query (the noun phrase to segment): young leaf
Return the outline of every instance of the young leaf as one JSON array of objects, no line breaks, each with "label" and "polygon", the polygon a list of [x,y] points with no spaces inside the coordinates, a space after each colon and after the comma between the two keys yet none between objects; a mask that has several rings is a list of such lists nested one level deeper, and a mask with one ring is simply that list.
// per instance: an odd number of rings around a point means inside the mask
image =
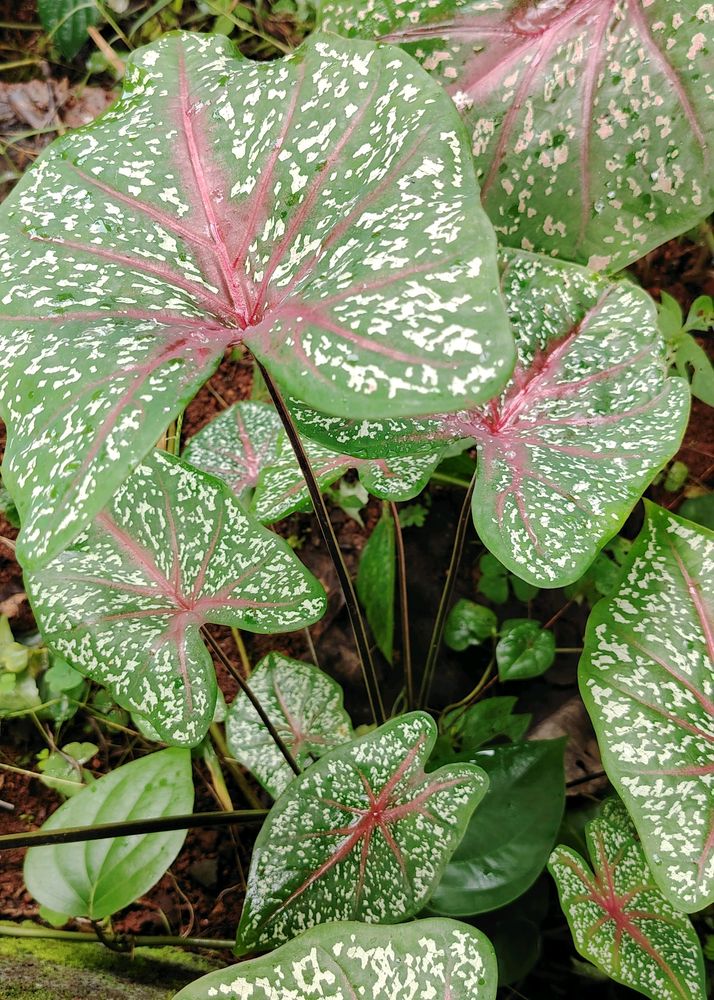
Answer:
[{"label": "young leaf", "polygon": [[39,573],[26,575],[26,585],[43,638],[78,670],[109,687],[120,705],[147,717],[164,741],[190,747],[200,742],[212,721],[216,699],[216,681],[212,660],[198,631],[206,621],[259,632],[295,630],[318,619],[325,610],[325,592],[283,541],[248,516],[225,484],[162,452],[156,452],[139,467],[83,536]]},{"label": "young leaf", "polygon": [[65,58],[71,60],[88,40],[87,28],[98,23],[100,19],[100,12],[95,0],[38,0],[37,9],[42,25],[51,41]]},{"label": "young leaf", "polygon": [[183,452],[183,458],[192,465],[226,482],[239,499],[244,499],[256,485],[261,471],[276,462],[279,437],[282,425],[274,407],[265,403],[244,401],[229,407],[212,420],[190,440]]},{"label": "young leaf", "polygon": [[272,809],[258,836],[252,858],[247,891],[237,937],[237,954],[277,946],[317,923],[355,918],[367,923],[395,923],[417,913],[429,897],[488,784],[481,769],[469,764],[453,765],[428,775],[422,770],[436,739],[436,726],[425,713],[412,713],[391,721],[365,737],[332,750],[292,782]]},{"label": "young leaf", "polygon": [[[186,831],[175,831],[31,848],[26,854],[24,876],[28,890],[44,906],[68,916],[100,920],[117,912],[148,891],[171,865],[184,842]],[[57,809],[42,827],[43,831],[153,817],[167,817],[191,812],[193,805],[193,789],[190,752],[170,747],[117,768],[82,790]]]},{"label": "young leaf", "polygon": [[447,646],[457,651],[462,651],[473,645],[478,645],[497,634],[498,622],[496,615],[491,609],[466,599],[459,599],[450,611],[446,623],[444,633],[444,640]]},{"label": "young leaf", "polygon": [[543,629],[539,622],[527,619],[511,619],[503,622],[500,638],[496,647],[496,657],[500,681],[521,680],[539,676],[549,669],[555,658],[555,638],[552,631]]},{"label": "young leaf", "polygon": [[18,550],[23,564],[38,566],[66,546],[91,520],[215,368],[227,347],[244,342],[288,392],[330,412],[375,418],[387,407],[395,416],[457,407],[500,391],[513,363],[513,343],[498,289],[494,234],[477,201],[477,187],[460,120],[448,97],[404,52],[317,34],[283,61],[245,61],[225,37],[176,32],[131,55],[120,100],[93,124],[55,141],[2,205],[0,254],[7,291],[0,305],[2,415],[11,429],[3,474],[25,526]]},{"label": "young leaf", "polygon": [[578,854],[568,847],[560,846],[553,852],[548,867],[556,882],[561,902],[578,952],[615,980],[653,1000],[705,1000],[703,959],[697,936],[689,920],[662,895],[652,878],[634,828],[622,803],[613,798],[604,803],[599,816],[586,825],[586,836],[594,873]]},{"label": "young leaf", "polygon": [[[300,767],[307,767],[328,751],[352,738],[352,725],[343,705],[343,693],[339,685],[315,666],[273,652],[264,657],[251,673],[249,681],[252,690]],[[229,708],[226,719],[226,738],[231,754],[252,772],[273,798],[277,798],[295,776],[245,694],[239,693]]]},{"label": "young leaf", "polygon": [[366,612],[368,621],[378,647],[388,661],[392,663],[393,651],[396,578],[396,554],[395,527],[390,509],[385,505],[380,519],[369,538],[361,554],[356,581],[357,594]]},{"label": "young leaf", "polygon": [[523,738],[531,722],[531,714],[512,713],[518,701],[517,697],[498,696],[481,700],[465,709],[455,709],[442,717],[440,729],[446,733],[454,745],[454,749],[446,757],[443,752],[438,753],[439,763],[449,763],[459,759],[459,753],[476,750],[499,737],[504,737],[515,742]]},{"label": "young leaf", "polygon": [[378,0],[327,0],[323,5],[322,27],[352,37],[378,38],[405,47],[443,84],[462,113],[471,136],[484,205],[504,243],[616,271],[699,222],[714,209],[710,146],[714,117],[709,92],[713,12],[697,0],[606,3],[601,0],[528,3],[510,0],[495,5],[476,0]]},{"label": "young leaf", "polygon": [[605,769],[632,816],[657,883],[668,900],[689,913],[714,903],[714,814],[711,795],[714,760],[714,533],[646,502],[646,522],[625,563],[620,584],[612,596],[598,603],[590,616],[579,670],[582,695],[595,727]]},{"label": "young leaf", "polygon": [[[514,376],[501,397],[480,408],[412,423],[327,420],[301,411],[300,425],[307,434],[319,426],[321,437],[339,436],[346,452],[354,445],[363,451],[369,440],[384,456],[414,444],[422,430],[428,437],[423,446],[435,448],[438,442],[473,438],[478,444],[479,460],[473,504],[473,521],[483,542],[510,571],[535,586],[558,587],[576,580],[623,523],[639,496],[663,464],[677,451],[687,421],[689,391],[684,378],[666,379],[664,342],[657,326],[654,305],[645,292],[625,282],[612,283],[580,267],[521,252],[504,251],[501,256],[503,289],[517,341],[518,361]],[[506,598],[508,587],[505,579],[500,586]]]},{"label": "young leaf", "polygon": [[463,839],[445,868],[442,878],[428,904],[429,910],[440,915],[467,916],[496,909],[521,896],[533,883],[545,867],[557,836],[565,805],[565,784],[563,759],[565,740],[531,741],[496,747],[460,756],[483,768],[489,778],[488,790],[480,806],[471,819]]},{"label": "young leaf", "polygon": [[480,931],[465,924],[445,919],[417,920],[399,927],[397,935],[393,928],[373,926],[355,922],[339,922],[313,928],[268,955],[211,973],[183,989],[173,1000],[206,1000],[217,997],[258,1000],[304,1000],[329,995],[330,1000],[354,1000],[359,997],[387,1000],[410,1000],[445,997],[455,1000],[495,1000],[497,988],[497,967],[492,945]]}]

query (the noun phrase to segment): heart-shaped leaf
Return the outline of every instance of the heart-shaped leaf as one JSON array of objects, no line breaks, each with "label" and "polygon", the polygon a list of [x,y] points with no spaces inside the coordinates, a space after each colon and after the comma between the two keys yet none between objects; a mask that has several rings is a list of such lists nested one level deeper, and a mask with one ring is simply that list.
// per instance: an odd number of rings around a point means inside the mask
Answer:
[{"label": "heart-shaped leaf", "polygon": [[447,88],[469,129],[485,207],[503,242],[616,271],[695,224],[714,209],[711,150],[714,115],[710,92],[713,12],[698,0],[628,0],[622,3],[582,0],[559,2],[509,0],[495,5],[476,0],[381,0],[325,0],[322,27],[347,35],[380,39],[403,46]]},{"label": "heart-shaped leaf", "polygon": [[212,661],[199,632],[202,623],[211,622],[259,632],[295,630],[318,619],[325,610],[324,590],[283,541],[246,514],[225,484],[162,452],[155,452],[137,469],[84,535],[37,574],[26,574],[26,585],[40,630],[46,642],[82,672],[108,686],[121,705],[147,718],[164,741],[186,746],[198,744],[212,721],[216,699],[216,680]]},{"label": "heart-shaped leaf", "polygon": [[578,951],[610,977],[653,1000],[705,1000],[704,973],[700,944],[690,921],[663,896],[652,878],[634,828],[621,801],[612,799],[605,802],[598,817],[586,825],[586,837],[595,874],[578,854],[568,847],[560,846],[553,852],[549,864]]},{"label": "heart-shaped leaf", "polygon": [[207,1000],[218,997],[264,1000],[311,1000],[321,995],[334,1000],[354,1000],[359,997],[387,1000],[419,1000],[442,997],[452,1000],[495,1000],[498,980],[495,955],[488,939],[478,930],[465,924],[445,919],[417,920],[395,929],[350,922],[341,922],[313,928],[266,956],[211,973],[181,991],[174,1000]]},{"label": "heart-shaped leaf", "polygon": [[17,549],[24,565],[38,565],[58,552],[85,527],[214,369],[228,346],[244,342],[289,392],[330,412],[375,417],[387,407],[396,416],[432,409],[452,409],[500,390],[513,363],[513,345],[498,289],[493,229],[478,205],[475,175],[458,116],[446,94],[404,53],[364,43],[314,35],[293,55],[275,62],[247,62],[225,37],[173,33],[131,55],[120,100],[93,124],[55,141],[2,205],[0,251],[6,292],[0,303],[2,415],[11,429],[3,474],[25,526]]},{"label": "heart-shaped leaf", "polygon": [[528,619],[512,619],[502,622],[501,635],[496,647],[496,657],[500,681],[521,680],[539,676],[549,669],[555,658],[556,643],[553,632],[542,628],[539,622]]},{"label": "heart-shaped leaf", "polygon": [[259,402],[243,401],[228,407],[191,438],[183,452],[183,458],[192,465],[226,482],[239,499],[248,501],[262,470],[277,460],[279,439],[282,428],[279,416],[273,406]]},{"label": "heart-shaped leaf", "polygon": [[[343,692],[339,685],[315,666],[272,651],[261,660],[250,675],[250,689],[259,701],[299,766],[306,767],[329,750],[353,738],[351,722],[343,706]],[[278,797],[295,776],[265,726],[245,694],[239,693],[229,708],[226,719],[226,734],[229,750],[238,761],[251,771],[273,798]]]},{"label": "heart-shaped leaf", "polygon": [[596,731],[605,769],[632,815],[655,878],[666,898],[689,913],[714,903],[714,811],[712,807],[712,782],[714,778],[714,533],[647,502],[645,527],[631,549],[618,587],[610,597],[599,602],[590,616],[580,668],[580,688]]},{"label": "heart-shaped leaf", "polygon": [[459,599],[450,611],[446,623],[444,633],[444,640],[447,646],[457,651],[462,651],[473,645],[478,645],[493,637],[497,634],[498,622],[496,615],[491,609],[467,599]]},{"label": "heart-shaped leaf", "polygon": [[[502,255],[502,285],[517,341],[518,360],[514,375],[502,396],[481,408],[433,417],[425,427],[430,442],[475,438],[480,454],[472,508],[476,530],[491,552],[516,575],[537,586],[560,587],[579,578],[605,542],[617,532],[652,477],[676,451],[686,426],[689,394],[685,379],[665,377],[665,352],[653,302],[646,293],[625,282],[612,283],[580,267],[521,252],[505,251]],[[305,434],[321,425],[321,440],[339,435],[344,450],[350,451],[349,439],[362,449],[369,438],[385,456],[419,434],[426,424],[370,422],[303,419],[304,409],[298,419]]]},{"label": "heart-shaped leaf", "polygon": [[[64,915],[100,920],[117,912],[148,891],[172,864],[186,838],[186,831],[171,831],[31,848],[26,854],[24,876],[28,891],[46,907]],[[119,767],[87,786],[57,809],[42,827],[43,831],[156,817],[168,817],[192,812],[194,796],[190,752],[171,747]]]},{"label": "heart-shaped leaf", "polygon": [[417,913],[429,897],[488,784],[482,770],[470,764],[456,764],[427,775],[422,770],[436,739],[436,726],[425,713],[412,713],[391,721],[369,735],[331,751],[290,784],[270,812],[256,840],[238,934],[238,954],[273,947],[318,923],[355,918],[367,923],[394,923]]},{"label": "heart-shaped leaf", "polygon": [[502,907],[522,895],[544,870],[561,824],[565,801],[564,740],[537,740],[495,747],[460,757],[483,768],[489,778],[488,790],[479,808],[471,819],[463,839],[445,868],[442,878],[428,904],[429,911],[447,916],[468,916]]}]

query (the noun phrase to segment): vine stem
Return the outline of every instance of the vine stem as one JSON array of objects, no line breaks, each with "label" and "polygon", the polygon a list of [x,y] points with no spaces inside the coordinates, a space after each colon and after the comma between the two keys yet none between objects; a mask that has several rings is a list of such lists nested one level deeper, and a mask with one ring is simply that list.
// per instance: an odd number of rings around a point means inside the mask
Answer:
[{"label": "vine stem", "polygon": [[475,484],[476,474],[474,474],[464,497],[458,521],[451,555],[432,633],[420,689],[418,705],[424,707],[428,702],[438,655],[441,645],[446,620],[463,550],[466,533],[470,518],[470,507]]},{"label": "vine stem", "polygon": [[415,701],[411,650],[410,627],[407,582],[406,558],[402,530],[399,518],[399,509],[394,501],[389,501],[394,524],[396,548],[396,560],[401,626],[402,656],[405,682],[406,705],[407,711],[412,711]]},{"label": "vine stem", "polygon": [[237,683],[242,691],[247,697],[290,767],[296,775],[300,775],[302,772],[289,749],[279,734],[260,702],[244,679],[226,656],[206,627],[202,626],[201,631],[204,638],[215,654]]},{"label": "vine stem", "polygon": [[[235,940],[231,940],[173,936],[147,936],[121,935],[120,939],[131,947],[162,947],[166,946],[195,947],[232,950],[235,945]],[[0,936],[22,938],[62,940],[76,943],[99,944],[103,942],[96,933],[60,930],[38,927],[0,925]]]},{"label": "vine stem", "polygon": [[217,826],[259,823],[268,815],[268,809],[194,813],[165,817],[157,817],[112,823],[51,830],[38,830],[25,833],[17,833],[0,836],[0,851],[19,848],[83,842],[144,834]]},{"label": "vine stem", "polygon": [[354,635],[371,712],[375,723],[383,723],[386,718],[381,692],[363,618],[361,614],[354,586],[341,552],[325,501],[292,418],[279,390],[266,370],[256,357],[256,362],[275,406],[299,464],[308,489],[319,525],[342,589]]}]

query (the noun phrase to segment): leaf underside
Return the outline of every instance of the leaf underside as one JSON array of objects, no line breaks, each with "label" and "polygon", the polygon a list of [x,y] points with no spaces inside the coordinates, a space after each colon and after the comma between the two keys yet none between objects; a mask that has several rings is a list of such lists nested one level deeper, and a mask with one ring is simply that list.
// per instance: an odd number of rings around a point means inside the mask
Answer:
[{"label": "leaf underside", "polygon": [[121,705],[147,718],[165,741],[190,747],[200,742],[213,718],[217,690],[213,663],[198,629],[207,621],[257,632],[292,631],[314,622],[324,613],[325,597],[322,587],[300,563],[287,544],[246,514],[227,486],[175,458],[157,451],[136,470],[86,533],[38,574],[26,573],[25,582],[44,641],[85,674],[107,686]]},{"label": "leaf underside", "polygon": [[208,1000],[215,997],[238,998],[249,997],[254,1000],[304,1000],[329,994],[330,1000],[424,1000],[442,998],[453,1000],[494,1000],[497,988],[497,967],[492,945],[481,932],[467,925],[446,919],[418,920],[400,927],[398,936],[393,929],[351,922],[342,922],[313,928],[266,956],[214,972],[189,985],[174,1000]]},{"label": "leaf underside", "polygon": [[[343,692],[339,685],[315,666],[272,652],[262,659],[251,673],[249,680],[251,691],[258,699],[299,766],[304,768],[333,748],[350,740],[353,735],[350,719],[343,707]],[[295,776],[245,693],[239,693],[229,708],[226,719],[226,738],[231,755],[252,772],[273,798],[277,798]]]},{"label": "leaf underside", "polygon": [[561,845],[552,853],[549,865],[578,951],[613,979],[654,1000],[705,1000],[703,960],[698,938],[688,918],[665,899],[654,882],[632,824],[622,803],[613,798],[605,802],[598,817],[586,826],[586,836],[595,874],[576,852]]},{"label": "leaf underside", "polygon": [[11,433],[2,473],[24,520],[18,553],[25,566],[39,565],[64,548],[90,521],[214,369],[229,346],[243,341],[290,393],[332,412],[375,417],[387,407],[397,416],[489,397],[502,386],[513,362],[513,345],[498,291],[494,232],[476,203],[477,185],[457,114],[445,94],[404,53],[328,36],[313,35],[293,56],[274,62],[247,62],[224,37],[176,32],[131,55],[120,100],[91,125],[56,140],[5,201],[1,213],[0,260],[7,290],[0,304],[0,408]]},{"label": "leaf underside", "polygon": [[676,452],[687,422],[689,394],[685,379],[666,379],[665,346],[657,325],[654,305],[645,292],[624,282],[613,283],[580,267],[519,251],[502,251],[501,260],[503,291],[515,335],[518,358],[513,377],[500,397],[477,409],[434,416],[417,424],[339,420],[299,407],[298,418],[303,433],[319,434],[321,439],[340,438],[343,450],[365,450],[368,441],[385,455],[402,452],[406,440],[413,444],[425,430],[432,449],[439,441],[476,440],[479,458],[472,510],[475,526],[484,544],[517,576],[537,586],[561,587],[579,578],[605,542],[617,532],[655,473]]},{"label": "leaf underside", "polygon": [[[24,868],[25,885],[38,901],[55,912],[69,916],[101,920],[123,908],[148,891],[172,864],[186,837],[186,830],[31,848],[27,853]],[[190,753],[184,749],[169,748],[149,755],[117,768],[86,787],[56,810],[42,826],[43,831],[155,817],[166,817],[191,813],[194,796]]]},{"label": "leaf underside", "polygon": [[481,770],[469,764],[453,765],[426,775],[422,769],[436,739],[436,727],[424,713],[413,713],[392,721],[363,738],[331,751],[291,783],[272,809],[256,841],[248,881],[247,893],[238,931],[238,954],[278,946],[310,926],[327,921],[358,919],[366,923],[394,923],[414,915],[422,908],[464,831],[470,815],[486,789],[487,781]]},{"label": "leaf underside", "polygon": [[598,603],[590,616],[579,670],[581,692],[595,728],[605,768],[633,818],[654,876],[666,898],[687,912],[700,910],[714,902],[714,810],[711,803],[714,784],[714,533],[647,502],[645,526],[631,550],[619,584],[612,596]]},{"label": "leaf underside", "polygon": [[712,51],[714,47],[714,10],[697,0],[584,0],[562,3],[508,1],[494,6],[475,0],[404,0],[397,5],[388,0],[327,0],[323,7],[322,27],[347,36],[377,38],[405,47],[445,87],[462,114],[469,131],[484,205],[503,243],[617,271],[698,222],[714,209],[711,137],[714,126],[714,92],[712,88]]}]

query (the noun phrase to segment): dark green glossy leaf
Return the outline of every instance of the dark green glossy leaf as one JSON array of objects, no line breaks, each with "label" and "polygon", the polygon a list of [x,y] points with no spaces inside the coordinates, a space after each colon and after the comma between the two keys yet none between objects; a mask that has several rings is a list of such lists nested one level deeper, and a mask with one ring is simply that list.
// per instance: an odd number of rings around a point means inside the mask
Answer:
[{"label": "dark green glossy leaf", "polygon": [[423,768],[436,739],[436,727],[425,713],[412,713],[391,721],[362,738],[332,750],[291,782],[272,809],[256,840],[238,934],[238,954],[275,947],[317,923],[355,918],[367,923],[395,923],[421,910],[439,879],[446,862],[463,835],[472,812],[485,792],[487,781],[481,769],[468,763],[454,765],[426,775]]},{"label": "dark green glossy leaf", "polygon": [[88,27],[97,24],[100,19],[100,12],[95,0],[38,0],[37,8],[42,24],[50,39],[64,57],[71,60],[88,40]]},{"label": "dark green glossy leaf", "polygon": [[553,852],[549,864],[578,952],[611,977],[652,1000],[705,1000],[704,973],[700,944],[690,921],[662,895],[654,881],[633,826],[622,803],[612,798],[604,803],[600,815],[586,826],[586,835],[594,874],[582,858],[570,848],[560,846]]},{"label": "dark green glossy leaf", "polygon": [[545,867],[562,819],[565,797],[563,760],[564,740],[532,741],[497,747],[460,757],[479,764],[489,776],[489,788],[479,808],[471,819],[463,839],[450,860],[428,905],[431,912],[452,916],[467,916],[496,909],[509,903],[527,890]]},{"label": "dark green glossy leaf", "polygon": [[711,493],[685,500],[680,507],[678,512],[687,519],[714,531],[714,494]]},{"label": "dark green glossy leaf", "polygon": [[313,928],[269,954],[210,974],[182,990],[174,1000],[207,1000],[218,997],[230,1000],[316,1000],[319,996],[335,1000],[355,1000],[359,997],[377,1000],[427,1000],[442,997],[452,1000],[495,1000],[497,985],[496,962],[491,944],[481,932],[467,925],[448,920],[432,919],[412,922],[394,929],[353,922],[340,922]]},{"label": "dark green glossy leaf", "polygon": [[497,634],[498,620],[494,612],[490,609],[466,599],[460,599],[451,609],[448,616],[444,632],[444,641],[451,648],[457,651],[462,651],[473,645],[478,645]]},{"label": "dark green glossy leaf", "polygon": [[500,681],[520,680],[540,676],[551,666],[555,658],[555,638],[552,631],[543,629],[538,622],[526,619],[511,619],[503,622],[501,636],[496,647],[496,657]]},{"label": "dark green glossy leaf", "polygon": [[[58,913],[98,920],[116,913],[149,890],[173,862],[186,837],[186,831],[175,831],[32,848],[26,854],[24,873],[27,888],[40,903]],[[153,817],[165,817],[192,812],[194,794],[189,751],[171,747],[117,768],[85,788],[57,809],[42,827],[44,831]]]},{"label": "dark green glossy leaf", "polygon": [[531,722],[531,714],[512,714],[518,699],[514,697],[498,696],[479,701],[465,709],[455,709],[443,717],[441,727],[453,743],[454,753],[448,758],[440,757],[440,763],[459,758],[460,753],[477,749],[499,737],[504,737],[515,742],[523,738]]},{"label": "dark green glossy leaf", "polygon": [[392,663],[394,630],[396,575],[396,554],[395,527],[390,509],[385,505],[380,519],[369,538],[361,554],[356,582],[358,596],[366,612],[368,621],[378,647],[388,661]]}]

